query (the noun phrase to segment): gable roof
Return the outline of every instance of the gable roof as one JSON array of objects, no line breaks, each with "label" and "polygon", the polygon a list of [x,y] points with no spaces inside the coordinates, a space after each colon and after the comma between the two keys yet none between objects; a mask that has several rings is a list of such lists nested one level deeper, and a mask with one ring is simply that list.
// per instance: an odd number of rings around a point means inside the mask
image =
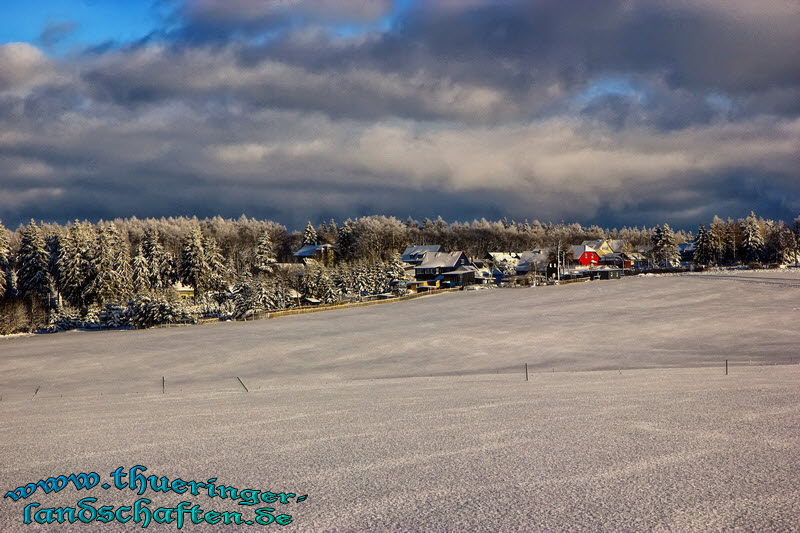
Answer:
[{"label": "gable roof", "polygon": [[594,250],[595,251],[601,247],[602,247],[604,243],[608,243],[609,242],[604,239],[600,239],[596,240],[586,240],[581,243],[581,246],[587,246],[593,248]]},{"label": "gable roof", "polygon": [[594,248],[587,245],[574,245],[571,247],[575,258],[579,258],[583,253],[592,252],[597,253]]},{"label": "gable roof", "polygon": [[408,262],[416,257],[417,258],[426,252],[440,252],[441,246],[439,245],[411,245],[407,246],[402,255],[402,261]]},{"label": "gable roof", "polygon": [[627,241],[624,239],[613,239],[611,240],[607,240],[608,244],[612,251],[616,253],[623,252],[627,245]]},{"label": "gable roof", "polygon": [[423,255],[421,263],[416,268],[430,268],[455,267],[460,259],[464,254],[462,251],[446,252],[428,251]]}]

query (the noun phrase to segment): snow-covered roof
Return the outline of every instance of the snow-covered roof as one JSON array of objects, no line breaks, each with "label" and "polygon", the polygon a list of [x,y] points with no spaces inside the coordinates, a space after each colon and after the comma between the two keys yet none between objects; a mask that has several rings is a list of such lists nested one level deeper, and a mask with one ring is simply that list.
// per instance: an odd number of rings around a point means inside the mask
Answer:
[{"label": "snow-covered roof", "polygon": [[592,252],[596,253],[596,251],[593,247],[586,245],[574,245],[571,247],[575,258],[579,258],[583,253]]},{"label": "snow-covered roof", "polygon": [[529,271],[532,265],[539,267],[546,265],[548,257],[548,250],[544,249],[538,249],[536,250],[524,251],[519,254],[519,262],[516,268],[519,271]]},{"label": "snow-covered roof", "polygon": [[302,297],[301,292],[300,294],[297,290],[290,288],[286,291],[287,298],[288,297],[293,299],[297,299]]},{"label": "snow-covered roof", "polygon": [[430,268],[455,267],[463,254],[461,251],[447,252],[428,251],[423,255],[421,263],[416,268]]},{"label": "snow-covered roof", "polygon": [[609,246],[613,252],[618,253],[623,251],[627,244],[627,241],[623,239],[612,239],[607,241]]},{"label": "snow-covered roof", "polygon": [[298,251],[293,254],[296,257],[314,257],[317,251],[322,250],[328,248],[333,248],[333,246],[329,244],[323,244],[321,245],[305,245],[301,247]]},{"label": "snow-covered roof", "polygon": [[445,275],[457,274],[478,273],[478,269],[471,265],[462,265],[455,270],[445,273]]},{"label": "snow-covered roof", "polygon": [[402,260],[407,262],[414,259],[416,255],[417,258],[426,252],[436,252],[440,251],[441,247],[440,245],[410,245],[412,246],[407,246],[402,255]]},{"label": "snow-covered roof", "polygon": [[580,246],[585,246],[593,248],[595,251],[600,248],[603,244],[607,242],[605,239],[600,239],[598,240],[586,240],[582,242]]}]

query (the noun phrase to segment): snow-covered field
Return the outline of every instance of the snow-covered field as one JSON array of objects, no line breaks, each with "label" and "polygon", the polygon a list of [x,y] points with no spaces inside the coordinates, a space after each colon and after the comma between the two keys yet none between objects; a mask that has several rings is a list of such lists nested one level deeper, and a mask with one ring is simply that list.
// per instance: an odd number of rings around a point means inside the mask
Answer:
[{"label": "snow-covered field", "polygon": [[[767,282],[700,275],[628,279],[565,286],[452,293],[407,302],[250,322],[142,331],[79,332],[0,339],[0,491],[54,475],[95,471],[106,481],[116,467],[148,466],[147,474],[202,481],[214,477],[227,486],[309,494],[306,502],[273,506],[295,518],[291,526],[184,525],[185,530],[229,531],[267,527],[305,531],[753,530],[758,531],[800,530],[800,275],[796,272],[756,273]],[[99,505],[130,505],[139,496],[128,490],[65,491],[0,503],[0,531],[132,531],[139,523],[23,525],[23,507],[34,500],[44,507],[74,506],[81,497],[96,496]],[[218,498],[146,492],[154,508],[187,500],[205,509],[237,511],[251,519],[255,508]],[[175,530],[175,525],[150,525],[148,530]],[[524,381],[523,363],[529,363],[530,381]],[[730,375],[724,375],[724,359],[730,360]]]}]

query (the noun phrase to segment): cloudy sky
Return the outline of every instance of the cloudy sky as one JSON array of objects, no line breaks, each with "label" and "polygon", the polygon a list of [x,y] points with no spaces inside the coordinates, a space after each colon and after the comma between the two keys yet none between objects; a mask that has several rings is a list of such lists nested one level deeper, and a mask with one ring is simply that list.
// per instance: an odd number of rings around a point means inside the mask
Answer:
[{"label": "cloudy sky", "polygon": [[10,228],[30,218],[54,220],[183,215],[271,218],[297,229],[306,222],[374,214],[465,220],[508,217],[618,226],[663,223],[691,229],[715,215],[740,217],[754,210],[761,216],[789,220],[800,214],[800,0],[162,0],[134,2],[111,0],[6,0],[0,22],[0,218]]}]

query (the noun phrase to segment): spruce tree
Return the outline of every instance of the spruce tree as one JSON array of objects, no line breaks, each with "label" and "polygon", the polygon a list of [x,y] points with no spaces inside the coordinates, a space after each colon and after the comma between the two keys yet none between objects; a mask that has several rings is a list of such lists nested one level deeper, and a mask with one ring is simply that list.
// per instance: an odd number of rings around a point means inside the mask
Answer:
[{"label": "spruce tree", "polygon": [[704,225],[700,225],[694,242],[695,248],[693,259],[694,263],[702,265],[708,265],[713,263],[714,259],[714,252],[713,245],[710,233],[706,229]]},{"label": "spruce tree", "polygon": [[354,258],[355,246],[355,238],[352,226],[348,219],[338,231],[336,246],[338,256],[343,261],[348,261]]},{"label": "spruce tree", "polygon": [[745,261],[752,262],[761,262],[762,256],[764,249],[764,240],[759,227],[758,221],[754,213],[755,212],[751,212],[742,225],[743,240],[742,245]]},{"label": "spruce tree", "polygon": [[180,270],[181,281],[194,288],[194,299],[198,300],[201,295],[201,291],[204,291],[207,283],[209,269],[203,244],[203,237],[199,227],[195,227],[185,238],[183,247]]},{"label": "spruce tree", "polygon": [[680,253],[676,243],[674,233],[667,223],[661,227],[656,227],[652,239],[654,260],[666,267],[674,266],[680,262]]},{"label": "spruce tree", "polygon": [[120,302],[128,296],[130,281],[128,277],[127,261],[126,254],[122,251],[123,243],[116,227],[113,223],[100,225],[97,229],[95,252],[91,260],[93,275],[92,280],[85,292],[85,301],[92,303]]},{"label": "spruce tree", "polygon": [[144,255],[141,245],[139,245],[132,261],[132,284],[133,292],[138,295],[146,294],[150,289],[150,283],[151,275],[147,259]]},{"label": "spruce tree", "polygon": [[82,309],[85,308],[87,292],[93,281],[94,275],[93,262],[95,247],[91,226],[87,223],[81,223],[76,220],[64,236],[61,245],[61,255],[58,267],[59,273],[59,289],[67,300],[73,305]]},{"label": "spruce tree", "polygon": [[159,233],[157,229],[148,229],[145,233],[144,239],[142,243],[142,253],[147,263],[147,269],[149,273],[149,289],[159,291],[171,286],[174,280],[176,268],[172,259],[165,251],[159,240]]},{"label": "spruce tree", "polygon": [[40,231],[32,219],[29,224],[22,232],[20,249],[18,255],[18,263],[19,267],[17,275],[18,293],[19,297],[39,301],[49,308],[48,299],[52,293],[52,280],[48,267],[48,257],[45,247],[45,243]]},{"label": "spruce tree", "polygon": [[273,249],[273,245],[269,231],[264,231],[260,237],[254,252],[253,268],[256,275],[268,275],[272,273],[276,262]]},{"label": "spruce tree", "polygon": [[316,230],[309,220],[304,232],[302,245],[318,245],[319,238]]},{"label": "spruce tree", "polygon": [[206,289],[220,292],[226,289],[225,279],[227,276],[227,269],[223,255],[219,246],[213,237],[209,236],[203,238],[203,247],[205,252],[207,269],[206,276]]}]

